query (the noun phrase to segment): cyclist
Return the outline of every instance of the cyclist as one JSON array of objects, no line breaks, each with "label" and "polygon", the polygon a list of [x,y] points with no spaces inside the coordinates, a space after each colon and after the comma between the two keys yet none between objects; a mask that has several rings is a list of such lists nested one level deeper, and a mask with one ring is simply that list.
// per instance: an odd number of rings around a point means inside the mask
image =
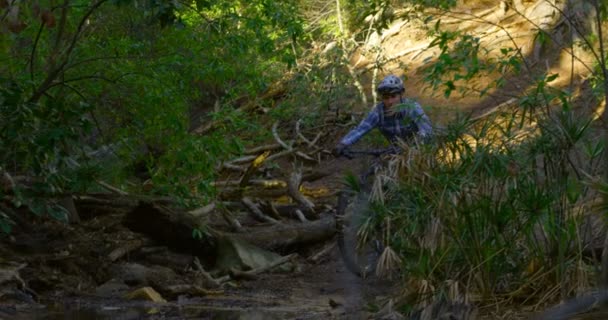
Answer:
[{"label": "cyclist", "polygon": [[383,101],[377,104],[362,122],[343,137],[333,150],[333,154],[337,157],[344,155],[346,148],[355,143],[366,134],[374,128],[378,128],[391,144],[396,147],[396,144],[399,140],[408,141],[415,137],[417,142],[423,142],[429,139],[432,134],[432,127],[429,119],[418,102],[403,96],[405,91],[403,81],[398,77],[394,75],[388,75],[381,81],[376,90]]}]

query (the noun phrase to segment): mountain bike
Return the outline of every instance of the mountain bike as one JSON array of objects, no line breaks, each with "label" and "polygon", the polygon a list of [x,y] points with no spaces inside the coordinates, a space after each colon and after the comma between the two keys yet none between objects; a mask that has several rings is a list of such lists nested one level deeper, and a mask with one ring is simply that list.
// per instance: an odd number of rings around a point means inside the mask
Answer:
[{"label": "mountain bike", "polygon": [[384,249],[382,241],[374,236],[382,233],[377,231],[371,236],[361,236],[360,231],[361,224],[366,218],[365,213],[369,208],[369,197],[373,181],[369,181],[383,165],[382,156],[397,153],[395,148],[373,150],[345,150],[343,156],[350,159],[358,157],[369,156],[374,158],[369,168],[364,168],[350,188],[345,188],[338,193],[338,199],[336,209],[336,219],[337,241],[342,260],[349,271],[362,278],[367,278],[375,273],[377,264]]}]

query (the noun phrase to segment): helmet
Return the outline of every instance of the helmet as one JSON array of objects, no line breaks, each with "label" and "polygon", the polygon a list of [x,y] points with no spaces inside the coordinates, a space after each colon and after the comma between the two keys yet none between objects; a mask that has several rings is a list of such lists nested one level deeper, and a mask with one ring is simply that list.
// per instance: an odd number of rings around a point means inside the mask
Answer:
[{"label": "helmet", "polygon": [[389,75],[384,78],[380,83],[377,88],[377,92],[380,94],[387,93],[401,93],[405,91],[404,85],[402,80],[398,77],[394,75]]}]

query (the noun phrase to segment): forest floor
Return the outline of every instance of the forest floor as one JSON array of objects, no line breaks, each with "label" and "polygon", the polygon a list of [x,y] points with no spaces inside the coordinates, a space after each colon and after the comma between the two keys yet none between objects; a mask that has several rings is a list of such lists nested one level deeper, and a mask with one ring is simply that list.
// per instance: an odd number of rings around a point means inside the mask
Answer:
[{"label": "forest floor", "polygon": [[[109,257],[113,251],[137,240],[148,241],[145,236],[131,231],[123,225],[124,211],[86,212],[81,223],[68,225],[47,217],[37,217],[27,229],[18,228],[0,243],[2,290],[0,297],[0,319],[275,319],[379,319],[378,311],[385,306],[400,284],[399,280],[363,280],[344,269],[334,238],[300,249],[289,270],[265,272],[249,280],[231,281],[196,294],[171,294],[162,290],[169,284],[200,283],[200,275],[193,271],[193,255],[165,248],[162,243],[150,243],[115,260]],[[150,287],[162,292],[163,302],[155,303],[152,298],[126,299],[126,295],[142,287]]]},{"label": "forest floor", "polygon": [[[296,248],[281,254],[296,253],[290,267],[269,270],[249,279],[228,281],[220,285],[207,283],[196,269],[195,254],[174,249],[131,230],[123,223],[125,216],[131,208],[108,207],[100,210],[82,207],[77,203],[82,220],[79,224],[66,224],[47,217],[34,217],[31,223],[17,228],[0,243],[0,319],[275,319],[402,319],[407,310],[394,310],[395,297],[402,295],[406,280],[398,277],[391,279],[361,279],[348,271],[341,260],[335,237]],[[332,173],[308,186],[338,188],[345,173],[359,170],[363,162],[328,156],[319,166]],[[476,319],[522,319],[514,313],[510,314],[501,310],[501,316],[485,311],[487,315]],[[167,288],[195,284],[201,289],[176,293]],[[139,241],[140,246],[122,255],[113,256],[117,251]],[[141,288],[151,288],[156,294],[136,294]],[[329,196],[326,202],[335,204],[335,196]],[[469,320],[474,318],[457,317],[445,319]]]}]

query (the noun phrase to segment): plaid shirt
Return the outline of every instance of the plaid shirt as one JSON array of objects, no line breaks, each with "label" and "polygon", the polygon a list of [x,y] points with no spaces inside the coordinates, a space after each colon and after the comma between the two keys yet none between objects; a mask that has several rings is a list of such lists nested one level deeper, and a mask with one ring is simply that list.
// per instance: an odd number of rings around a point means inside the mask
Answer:
[{"label": "plaid shirt", "polygon": [[410,99],[402,99],[401,104],[394,106],[395,113],[389,116],[384,114],[384,105],[382,102],[376,105],[363,121],[355,128],[348,133],[340,142],[347,146],[352,145],[368,132],[377,127],[381,132],[391,143],[395,143],[398,138],[407,141],[416,134],[421,139],[429,138],[432,133],[432,127],[429,119],[418,102]]}]

